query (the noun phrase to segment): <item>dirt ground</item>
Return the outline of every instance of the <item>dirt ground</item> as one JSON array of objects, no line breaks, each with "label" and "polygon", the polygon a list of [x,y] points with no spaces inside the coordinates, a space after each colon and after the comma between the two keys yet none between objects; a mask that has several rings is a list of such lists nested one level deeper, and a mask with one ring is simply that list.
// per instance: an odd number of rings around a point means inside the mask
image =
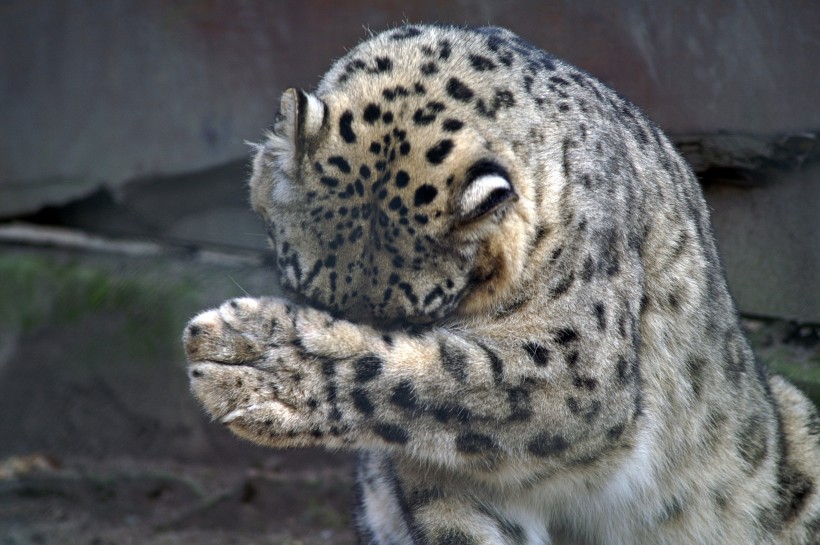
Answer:
[{"label": "dirt ground", "polygon": [[[349,519],[351,480],[349,465],[345,459],[337,459],[333,465],[315,460],[314,453],[306,453],[314,458],[312,467],[284,469],[279,456],[272,455],[265,464],[253,467],[182,464],[176,462],[120,460],[64,460],[60,462],[34,458],[16,461],[38,466],[24,469],[16,477],[0,480],[0,545],[172,545],[282,545],[353,544]],[[298,458],[305,453],[289,453],[285,457]]]}]

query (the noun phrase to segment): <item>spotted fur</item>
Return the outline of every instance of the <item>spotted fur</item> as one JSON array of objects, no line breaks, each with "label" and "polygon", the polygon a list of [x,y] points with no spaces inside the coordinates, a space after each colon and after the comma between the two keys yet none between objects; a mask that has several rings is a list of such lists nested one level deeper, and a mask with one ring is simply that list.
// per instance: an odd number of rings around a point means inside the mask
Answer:
[{"label": "spotted fur", "polygon": [[252,203],[270,232],[280,279],[293,300],[240,298],[196,317],[185,331],[192,389],[208,411],[240,436],[273,447],[317,445],[359,450],[356,525],[362,543],[381,544],[816,544],[820,533],[820,425],[814,408],[798,391],[757,362],[739,326],[719,263],[705,205],[696,179],[661,131],[629,103],[589,75],[537,49],[504,29],[407,26],[372,37],[335,63],[314,93],[286,90],[272,131],[258,148],[251,183]]}]

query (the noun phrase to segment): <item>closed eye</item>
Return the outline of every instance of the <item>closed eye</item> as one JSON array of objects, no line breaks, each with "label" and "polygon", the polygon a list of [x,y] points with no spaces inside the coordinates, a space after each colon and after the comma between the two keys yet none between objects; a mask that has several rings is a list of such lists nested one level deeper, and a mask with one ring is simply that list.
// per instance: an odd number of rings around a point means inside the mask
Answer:
[{"label": "closed eye", "polygon": [[467,175],[471,180],[463,191],[459,203],[459,215],[462,221],[466,222],[474,220],[496,209],[505,202],[516,197],[513,187],[509,181],[509,177],[505,169],[493,161],[484,160],[478,162],[469,169]]},{"label": "closed eye", "polygon": [[486,175],[478,178],[471,183],[462,196],[461,201],[461,209],[466,219],[473,219],[485,214],[510,197],[512,192],[512,188],[508,180],[498,175]]}]

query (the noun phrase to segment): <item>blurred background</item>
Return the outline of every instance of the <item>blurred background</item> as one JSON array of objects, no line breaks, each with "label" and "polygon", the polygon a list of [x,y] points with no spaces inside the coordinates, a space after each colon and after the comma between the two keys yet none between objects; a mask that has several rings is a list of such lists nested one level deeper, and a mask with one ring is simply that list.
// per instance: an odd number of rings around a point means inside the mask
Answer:
[{"label": "blurred background", "polygon": [[350,458],[314,450],[273,452],[244,443],[208,421],[188,392],[180,335],[188,317],[231,296],[278,294],[264,232],[248,205],[249,141],[257,141],[274,116],[281,92],[289,86],[311,89],[334,60],[368,35],[409,21],[504,26],[605,81],[643,109],[676,142],[703,182],[730,285],[760,357],[820,401],[820,4],[814,0],[669,2],[609,0],[403,2],[366,0],[206,1],[83,1],[7,0],[0,2],[0,544],[353,543],[349,528]]}]

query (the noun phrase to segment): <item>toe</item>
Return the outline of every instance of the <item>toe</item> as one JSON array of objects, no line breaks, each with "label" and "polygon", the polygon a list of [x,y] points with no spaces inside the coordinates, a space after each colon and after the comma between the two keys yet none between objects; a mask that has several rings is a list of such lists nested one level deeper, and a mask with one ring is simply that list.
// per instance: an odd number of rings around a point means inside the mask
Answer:
[{"label": "toe", "polygon": [[185,329],[183,336],[183,342],[188,360],[192,362],[198,362],[207,361],[231,365],[250,365],[257,361],[264,356],[265,348],[264,339],[248,325],[244,325],[236,320],[227,321],[222,307],[216,311],[207,311],[194,318]]}]

